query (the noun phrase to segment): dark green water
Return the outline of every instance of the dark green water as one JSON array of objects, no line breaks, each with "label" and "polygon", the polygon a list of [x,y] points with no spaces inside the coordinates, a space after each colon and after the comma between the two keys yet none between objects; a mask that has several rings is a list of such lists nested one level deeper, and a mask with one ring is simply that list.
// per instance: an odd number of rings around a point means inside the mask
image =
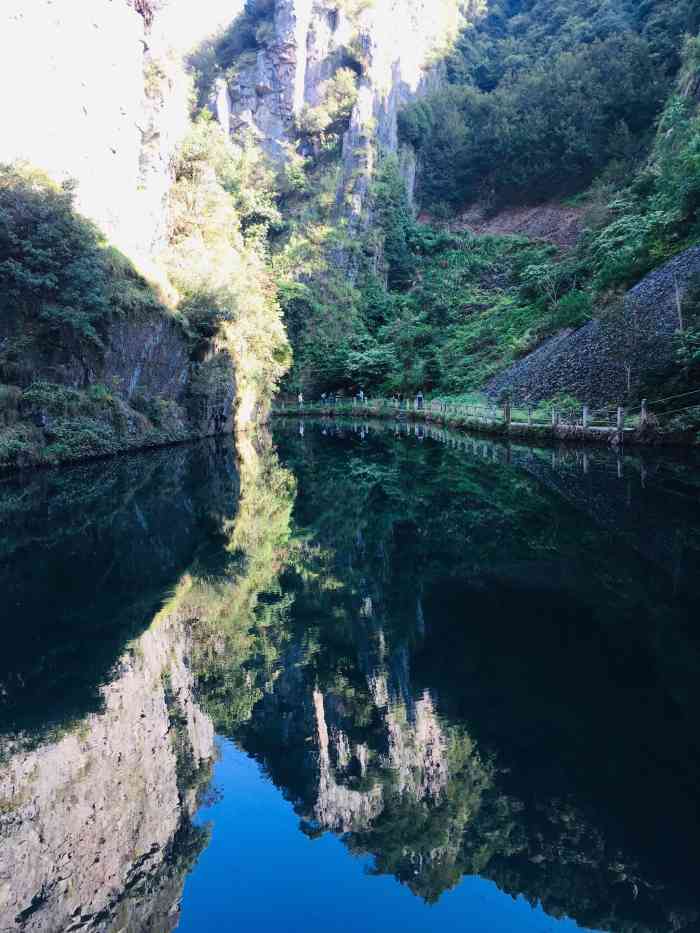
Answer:
[{"label": "dark green water", "polygon": [[0,483],[0,537],[3,649],[0,665],[0,931],[118,930],[447,931],[687,931],[699,931],[700,675],[700,464],[694,454],[540,451],[389,425],[339,425],[277,423],[274,441],[243,445],[239,460],[228,442],[213,442]]}]

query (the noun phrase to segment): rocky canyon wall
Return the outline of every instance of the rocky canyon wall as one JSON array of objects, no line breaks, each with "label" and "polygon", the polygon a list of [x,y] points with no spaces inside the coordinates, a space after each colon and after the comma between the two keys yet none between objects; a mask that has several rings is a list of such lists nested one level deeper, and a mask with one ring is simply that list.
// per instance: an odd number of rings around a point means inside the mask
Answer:
[{"label": "rocky canyon wall", "polygon": [[169,311],[177,298],[165,272],[163,257],[171,232],[171,199],[177,150],[191,126],[192,81],[187,60],[189,50],[241,12],[244,0],[204,0],[194,13],[188,0],[93,0],[88,5],[68,0],[8,0],[0,12],[0,81],[6,90],[1,104],[0,167],[23,163],[74,189],[76,212],[94,222],[108,244],[115,247],[148,281],[153,298],[131,314],[112,313],[97,340],[88,341],[66,326],[50,340],[43,339],[21,295],[4,303],[0,323],[0,382],[9,384],[13,399],[35,383],[86,391],[97,383],[113,394],[116,407],[111,414],[82,403],[83,415],[93,422],[88,432],[57,400],[61,394],[47,388],[38,404],[23,398],[0,415],[10,434],[0,440],[0,465],[10,467],[60,461],[177,441],[233,429],[238,385],[235,366],[217,344],[195,362],[186,332]]},{"label": "rocky canyon wall", "polygon": [[[398,153],[397,117],[400,107],[429,89],[440,79],[440,71],[433,63],[457,24],[455,5],[447,0],[376,0],[370,3],[335,3],[330,0],[275,0],[270,37],[251,60],[245,60],[227,82],[219,81],[211,99],[212,109],[234,137],[249,129],[272,159],[284,159],[286,147],[295,139],[295,124],[305,108],[317,107],[323,100],[325,83],[342,67],[350,67],[358,73],[358,95],[342,145],[342,170],[338,184],[337,201],[339,214],[353,220],[361,219],[366,209],[369,184],[379,149]],[[415,162],[408,150],[401,159],[409,194],[413,193]]]}]

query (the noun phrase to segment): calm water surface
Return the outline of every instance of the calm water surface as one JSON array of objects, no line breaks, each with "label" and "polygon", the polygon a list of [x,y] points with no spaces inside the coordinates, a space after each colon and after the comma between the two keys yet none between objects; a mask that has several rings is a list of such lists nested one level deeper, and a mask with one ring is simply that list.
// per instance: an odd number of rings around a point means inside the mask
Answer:
[{"label": "calm water surface", "polygon": [[470,931],[474,933],[602,931],[640,933],[700,930],[699,852],[700,702],[700,462],[692,453],[538,450],[391,425],[281,422],[273,437],[244,442],[237,457],[230,442],[215,442],[0,481],[0,576],[3,640],[0,662],[0,931],[324,931]]}]

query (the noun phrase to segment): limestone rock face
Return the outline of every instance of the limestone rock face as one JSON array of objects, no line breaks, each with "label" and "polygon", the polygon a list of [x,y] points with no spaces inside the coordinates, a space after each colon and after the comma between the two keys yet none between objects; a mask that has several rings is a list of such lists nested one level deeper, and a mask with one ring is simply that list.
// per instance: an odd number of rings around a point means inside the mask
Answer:
[{"label": "limestone rock face", "polygon": [[195,808],[195,791],[182,780],[182,764],[206,777],[213,754],[213,727],[192,699],[192,678],[186,667],[187,637],[184,628],[173,618],[150,628],[121,661],[116,679],[103,689],[104,710],[87,718],[79,727],[59,740],[31,750],[5,739],[0,777],[0,844],[3,855],[0,865],[0,930],[51,933],[68,930],[115,931],[169,930],[175,928],[184,874],[176,866],[178,840],[192,830],[190,818]]},{"label": "limestone rock face", "polygon": [[[250,129],[270,156],[283,159],[285,146],[293,137],[295,121],[305,106],[314,107],[322,103],[324,83],[342,66],[351,62],[361,72],[358,99],[343,143],[342,174],[338,189],[338,209],[343,216],[360,218],[364,212],[371,173],[378,147],[394,152],[398,151],[397,114],[402,106],[431,87],[439,78],[439,71],[431,65],[431,58],[454,26],[453,4],[446,0],[377,0],[353,15],[322,0],[274,0],[273,36],[256,54],[254,62],[241,67],[229,87],[232,105],[231,133],[235,135]],[[407,186],[412,195],[416,166],[404,159]]]},{"label": "limestone rock face", "polygon": [[[0,10],[0,82],[5,89],[0,110],[4,132],[0,133],[0,164],[25,161],[49,174],[56,182],[75,182],[76,210],[95,222],[108,241],[124,253],[149,280],[172,292],[156,259],[167,244],[170,191],[173,183],[175,153],[190,124],[191,78],[188,73],[187,52],[241,12],[244,0],[201,0],[195,12],[189,0],[7,0]],[[200,436],[233,429],[236,385],[233,372],[222,390],[218,379],[194,387],[186,336],[161,312],[111,322],[104,352],[72,344],[70,335],[51,346],[33,347],[24,354],[17,382],[22,388],[40,379],[82,389],[96,382],[111,386],[125,403],[137,396],[155,397],[173,405],[172,437]],[[26,326],[24,315],[6,314],[0,324],[0,343]],[[139,445],[141,432],[139,422],[116,446]],[[197,396],[190,412],[184,409],[184,394]],[[45,418],[39,414],[37,426],[45,427]]]},{"label": "limestone rock face", "polygon": [[274,780],[281,760],[286,778],[298,768],[296,783],[288,791],[301,817],[323,830],[342,834],[368,831],[395,798],[435,804],[442,800],[450,780],[448,740],[429,691],[414,698],[408,655],[403,647],[385,657],[375,646],[383,644],[384,634],[380,626],[375,631],[374,647],[366,646],[367,696],[372,706],[373,738],[370,744],[351,738],[357,725],[344,697],[331,689],[325,691],[305,681],[303,669],[298,663],[298,648],[292,645],[286,653],[281,673],[254,712],[251,728],[264,737],[262,745],[271,751],[263,760]]}]

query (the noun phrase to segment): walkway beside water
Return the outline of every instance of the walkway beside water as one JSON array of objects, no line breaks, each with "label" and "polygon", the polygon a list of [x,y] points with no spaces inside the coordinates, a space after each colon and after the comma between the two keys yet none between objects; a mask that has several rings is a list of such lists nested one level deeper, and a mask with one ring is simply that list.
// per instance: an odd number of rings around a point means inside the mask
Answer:
[{"label": "walkway beside water", "polygon": [[314,402],[309,403],[279,402],[273,406],[272,416],[327,418],[367,418],[436,424],[462,431],[525,439],[535,443],[570,443],[620,446],[626,444],[655,444],[692,445],[693,439],[685,435],[640,430],[647,417],[646,405],[642,405],[639,413],[631,414],[622,408],[592,411],[585,407],[579,412],[553,410],[545,414],[533,408],[520,409],[508,404],[488,407],[434,402],[427,402],[421,407],[412,402],[401,407],[392,399],[354,400],[334,404]]}]

